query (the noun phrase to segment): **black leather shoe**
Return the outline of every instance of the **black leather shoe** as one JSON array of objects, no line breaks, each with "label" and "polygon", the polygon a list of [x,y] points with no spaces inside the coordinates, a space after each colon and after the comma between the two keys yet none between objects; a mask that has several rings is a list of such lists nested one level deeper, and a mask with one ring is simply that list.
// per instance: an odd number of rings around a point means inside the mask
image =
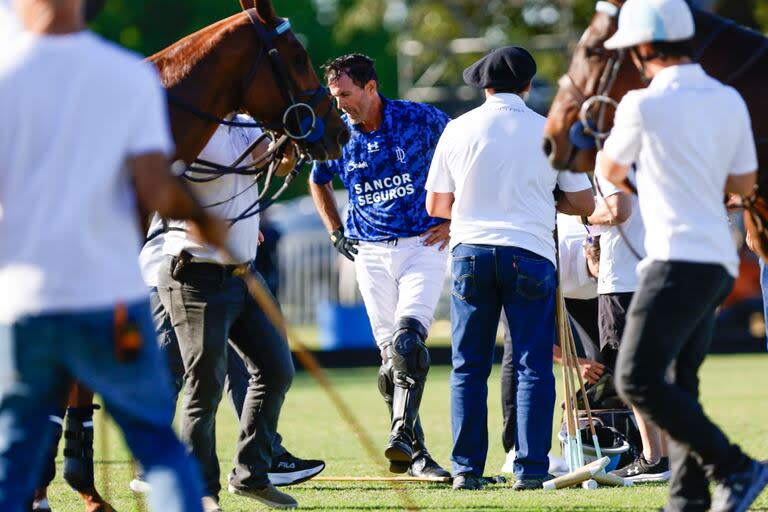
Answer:
[{"label": "black leather shoe", "polygon": [[385,456],[390,462],[390,471],[392,471],[392,466],[394,465],[399,468],[401,463],[405,463],[405,469],[401,472],[405,472],[411,463],[413,457],[412,444],[410,439],[404,435],[394,434],[396,435],[391,436],[387,447],[385,451]]},{"label": "black leather shoe", "polygon": [[483,483],[481,478],[469,473],[463,473],[458,475],[453,478],[453,490],[479,490],[483,488]]},{"label": "black leather shoe", "polygon": [[413,477],[436,478],[445,478],[450,477],[450,473],[440,466],[431,456],[428,451],[424,449],[414,454],[411,465],[408,470],[408,474]]}]

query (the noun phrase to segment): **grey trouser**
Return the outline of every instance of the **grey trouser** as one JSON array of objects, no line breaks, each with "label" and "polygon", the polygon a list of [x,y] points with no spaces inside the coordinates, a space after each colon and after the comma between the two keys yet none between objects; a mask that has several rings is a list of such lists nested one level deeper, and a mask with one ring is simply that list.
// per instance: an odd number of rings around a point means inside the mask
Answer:
[{"label": "grey trouser", "polygon": [[222,394],[226,374],[228,338],[247,368],[250,378],[240,417],[240,432],[235,455],[231,484],[239,488],[264,487],[268,482],[267,473],[271,465],[272,451],[280,410],[295,373],[289,348],[284,338],[268,320],[249,294],[243,282],[223,267],[215,264],[197,263],[188,264],[176,281],[169,273],[175,258],[169,258],[159,274],[158,292],[162,303],[168,312],[179,342],[180,353],[184,363],[186,384],[181,413],[180,436],[200,462],[208,494],[218,496],[220,475],[215,442],[215,416]]},{"label": "grey trouser", "polygon": [[[177,397],[183,388],[185,371],[176,334],[172,326],[170,316],[162,304],[156,288],[151,288],[149,297],[153,320],[158,336],[160,349],[165,356],[171,376],[172,388]],[[227,350],[227,363],[225,385],[225,391],[239,423],[250,379],[250,375],[243,360],[238,354],[236,350]],[[283,456],[287,451],[282,444],[282,438],[278,431],[275,435],[272,450],[273,459]]]}]

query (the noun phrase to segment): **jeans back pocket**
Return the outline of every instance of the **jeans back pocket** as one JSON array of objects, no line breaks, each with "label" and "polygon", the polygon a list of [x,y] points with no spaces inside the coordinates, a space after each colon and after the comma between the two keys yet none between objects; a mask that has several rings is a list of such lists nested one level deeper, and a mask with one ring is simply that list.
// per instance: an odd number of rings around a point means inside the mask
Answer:
[{"label": "jeans back pocket", "polygon": [[475,285],[475,256],[454,256],[452,259],[452,275],[453,279],[452,290],[452,294],[460,300],[465,301],[474,295]]},{"label": "jeans back pocket", "polygon": [[515,260],[517,269],[516,290],[519,295],[528,300],[540,300],[548,296],[554,290],[555,282],[555,277],[554,266],[548,259],[544,258],[538,259],[520,256],[516,256]]}]

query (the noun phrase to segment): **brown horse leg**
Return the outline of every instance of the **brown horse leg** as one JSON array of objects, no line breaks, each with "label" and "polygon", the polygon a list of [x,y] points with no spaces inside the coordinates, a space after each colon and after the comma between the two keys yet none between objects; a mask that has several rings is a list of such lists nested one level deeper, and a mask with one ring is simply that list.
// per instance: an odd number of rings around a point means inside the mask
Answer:
[{"label": "brown horse leg", "polygon": [[103,499],[95,488],[93,466],[93,412],[95,408],[93,402],[93,392],[76,382],[72,388],[69,397],[64,435],[65,439],[64,458],[64,478],[70,486],[79,493],[86,507],[86,512],[114,512],[113,507]]}]

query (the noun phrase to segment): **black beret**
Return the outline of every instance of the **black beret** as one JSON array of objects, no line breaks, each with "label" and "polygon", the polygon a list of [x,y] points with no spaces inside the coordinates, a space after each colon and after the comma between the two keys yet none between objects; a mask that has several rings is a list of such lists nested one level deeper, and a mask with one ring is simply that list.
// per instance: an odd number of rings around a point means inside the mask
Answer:
[{"label": "black beret", "polygon": [[524,48],[512,46],[506,46],[492,51],[463,71],[463,77],[466,84],[472,86],[484,89],[486,88],[522,90],[536,73],[537,67],[532,55]]}]

